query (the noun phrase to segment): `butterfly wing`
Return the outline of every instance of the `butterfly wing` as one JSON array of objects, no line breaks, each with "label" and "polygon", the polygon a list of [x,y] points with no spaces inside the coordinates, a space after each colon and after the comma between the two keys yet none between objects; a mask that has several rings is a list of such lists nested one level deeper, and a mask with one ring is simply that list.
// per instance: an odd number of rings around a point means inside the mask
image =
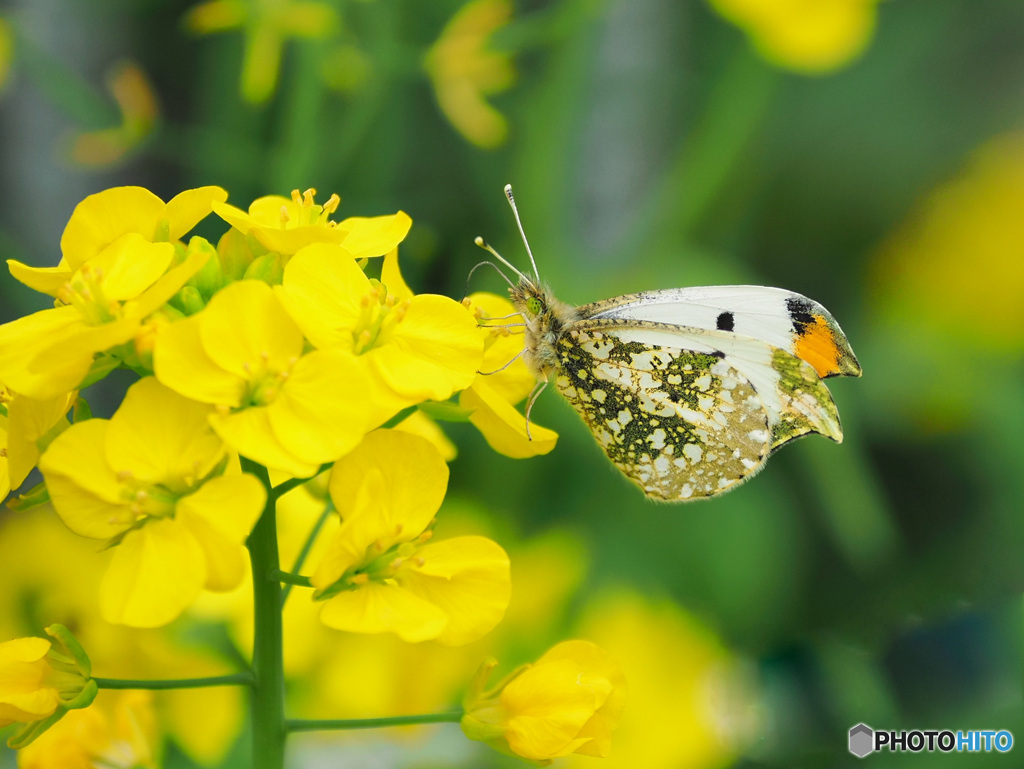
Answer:
[{"label": "butterfly wing", "polygon": [[780,348],[734,333],[623,319],[598,319],[574,322],[559,338],[557,387],[581,415],[610,459],[650,496],[670,501],[714,496],[729,489],[756,473],[773,449],[800,435],[816,431],[836,440],[843,438],[838,415],[828,390],[810,365]]},{"label": "butterfly wing", "polygon": [[861,368],[840,326],[822,305],[802,295],[782,289],[759,286],[710,286],[672,289],[625,295],[577,308],[581,318],[594,320],[607,319],[637,320],[729,332],[759,340],[786,351],[811,364],[821,378],[837,375],[861,376]]}]

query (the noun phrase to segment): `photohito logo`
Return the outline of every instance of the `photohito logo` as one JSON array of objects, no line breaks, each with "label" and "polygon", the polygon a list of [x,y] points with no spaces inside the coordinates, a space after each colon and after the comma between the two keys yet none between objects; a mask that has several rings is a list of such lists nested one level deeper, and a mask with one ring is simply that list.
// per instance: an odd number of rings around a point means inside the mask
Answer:
[{"label": "photohito logo", "polygon": [[880,750],[915,752],[990,752],[994,750],[1003,753],[1007,752],[1013,747],[1013,734],[1007,730],[975,730],[969,731],[931,730],[876,730],[861,722],[849,730],[848,745],[849,752],[860,758]]}]

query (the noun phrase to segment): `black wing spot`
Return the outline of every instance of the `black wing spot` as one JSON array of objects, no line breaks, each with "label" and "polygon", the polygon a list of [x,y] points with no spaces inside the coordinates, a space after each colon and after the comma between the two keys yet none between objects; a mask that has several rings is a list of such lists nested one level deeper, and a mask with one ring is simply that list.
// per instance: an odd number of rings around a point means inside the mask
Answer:
[{"label": "black wing spot", "polygon": [[734,315],[730,312],[722,312],[717,318],[716,325],[718,330],[729,331],[734,331]]},{"label": "black wing spot", "polygon": [[815,322],[812,303],[804,297],[791,297],[786,300],[787,309],[794,329],[798,335],[803,335],[807,327],[813,325]]},{"label": "black wing spot", "polygon": [[724,359],[727,355],[722,351],[715,350],[708,354],[720,360]]}]

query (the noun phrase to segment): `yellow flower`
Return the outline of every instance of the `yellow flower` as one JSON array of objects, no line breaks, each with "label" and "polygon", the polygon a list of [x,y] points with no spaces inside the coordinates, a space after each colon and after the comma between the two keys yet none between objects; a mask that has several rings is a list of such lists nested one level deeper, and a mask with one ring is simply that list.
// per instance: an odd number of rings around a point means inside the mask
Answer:
[{"label": "yellow flower", "polygon": [[256,104],[264,103],[273,93],[276,87],[283,46],[288,37],[318,39],[330,35],[337,25],[337,13],[329,3],[309,0],[208,0],[193,7],[185,16],[185,24],[190,31],[199,34],[210,34],[237,28],[242,29],[245,35],[245,47],[242,75],[241,92],[246,101]]},{"label": "yellow flower", "polygon": [[39,462],[50,497],[58,514],[69,528],[83,536],[105,540],[116,547],[100,588],[100,610],[106,621],[141,627],[155,627],[171,621],[199,595],[203,588],[218,591],[234,589],[245,574],[244,541],[261,512],[266,495],[257,478],[242,474],[222,474],[227,461],[224,444],[207,424],[213,408],[187,400],[164,387],[150,376],[132,386],[112,420],[92,419],[73,425],[52,443]]},{"label": "yellow flower", "polygon": [[[138,234],[129,232],[78,268],[58,293],[58,306],[17,319],[0,327],[0,380],[17,393],[40,400],[55,399],[80,386],[93,365],[95,356],[129,342],[139,333],[145,319],[167,302],[203,264],[204,254],[194,254],[179,265],[167,270],[174,260],[174,247],[169,243],[150,243]],[[113,352],[112,365],[105,365],[103,370],[109,371],[129,352]]]},{"label": "yellow flower", "polygon": [[155,375],[164,384],[189,398],[219,407],[209,420],[219,435],[241,455],[297,477],[312,476],[320,464],[331,462],[353,448],[367,432],[391,415],[366,405],[371,383],[351,353],[341,350],[315,350],[304,355],[304,337],[267,284],[247,279],[230,285],[218,293],[201,313],[166,327],[158,336],[154,352]]},{"label": "yellow flower", "polygon": [[432,543],[431,524],[445,494],[449,472],[440,454],[427,440],[401,431],[382,430],[369,434],[355,451],[334,464],[329,484],[330,494],[342,522],[312,578],[317,598],[325,601],[320,620],[330,627],[351,632],[370,633],[394,632],[405,641],[416,642],[432,639],[449,646],[464,645],[486,634],[501,620],[510,599],[509,560],[502,548],[489,539],[470,535]]},{"label": "yellow flower", "polygon": [[12,276],[31,288],[55,297],[81,267],[128,233],[134,233],[150,243],[172,242],[180,239],[211,212],[213,202],[227,200],[227,194],[222,188],[210,186],[184,191],[167,203],[142,187],[116,187],[89,196],[77,205],[64,231],[61,241],[62,259],[57,267],[33,268],[15,260],[7,260]]},{"label": "yellow flower", "polygon": [[485,355],[479,374],[468,388],[460,394],[459,404],[471,412],[470,419],[496,452],[514,458],[526,458],[549,453],[556,444],[558,433],[531,422],[528,435],[526,417],[516,410],[515,405],[523,400],[538,383],[522,359],[523,337],[513,329],[499,327],[522,322],[510,301],[494,294],[476,293],[468,297],[469,307],[481,324],[477,332],[484,338]]},{"label": "yellow flower", "polygon": [[145,691],[102,692],[91,708],[71,712],[49,731],[18,754],[18,769],[92,769],[97,766],[106,769],[156,769],[155,754],[157,750],[157,732],[152,693]]},{"label": "yellow flower", "polygon": [[19,748],[29,744],[56,722],[69,710],[87,707],[95,697],[98,690],[91,678],[91,666],[87,655],[68,630],[60,625],[52,625],[45,630],[55,641],[38,638],[22,638],[0,643],[0,729],[17,722],[26,725],[7,741],[10,747]]},{"label": "yellow flower", "polygon": [[472,143],[488,149],[501,145],[507,137],[508,128],[506,118],[484,98],[507,90],[515,80],[510,54],[488,49],[488,42],[493,34],[508,23],[513,8],[510,0],[472,0],[459,9],[446,25],[438,39],[427,53],[424,64],[433,84],[440,107],[452,125]]},{"label": "yellow flower", "polygon": [[132,62],[121,62],[112,69],[108,76],[108,86],[121,113],[121,123],[115,127],[80,133],[74,139],[70,148],[71,160],[79,165],[91,168],[110,166],[119,162],[140,145],[147,136],[152,133],[158,117],[159,109],[153,88],[142,69]]},{"label": "yellow flower", "polygon": [[370,280],[352,259],[338,259],[332,246],[312,245],[297,253],[286,266],[283,283],[275,291],[314,347],[324,350],[342,350],[353,356],[373,384],[362,396],[393,414],[404,407],[428,400],[444,400],[471,383],[480,365],[483,344],[470,312],[449,297],[426,294],[397,299],[382,283]]},{"label": "yellow flower", "polygon": [[742,28],[749,35],[758,50],[769,62],[806,74],[825,73],[842,68],[860,55],[870,42],[876,22],[878,0],[710,0],[712,6],[723,16]]},{"label": "yellow flower", "polygon": [[557,644],[533,664],[521,667],[489,691],[485,691],[486,682],[497,663],[491,659],[483,663],[472,681],[464,699],[463,731],[469,738],[486,742],[500,751],[545,764],[556,758],[575,753],[603,758],[609,754],[612,732],[619,722],[625,702],[626,690],[625,680],[617,663],[599,647],[587,641],[572,640]]},{"label": "yellow flower", "polygon": [[375,217],[350,217],[338,222],[329,219],[340,203],[340,198],[333,194],[323,206],[314,202],[315,190],[309,189],[301,194],[295,189],[290,198],[273,195],[257,199],[249,206],[248,213],[226,203],[217,203],[212,207],[218,215],[242,233],[253,237],[266,249],[288,257],[305,246],[316,243],[341,245],[344,250],[332,252],[332,258],[363,258],[381,256],[394,249],[405,237],[411,226],[411,219],[401,210],[395,214]]}]

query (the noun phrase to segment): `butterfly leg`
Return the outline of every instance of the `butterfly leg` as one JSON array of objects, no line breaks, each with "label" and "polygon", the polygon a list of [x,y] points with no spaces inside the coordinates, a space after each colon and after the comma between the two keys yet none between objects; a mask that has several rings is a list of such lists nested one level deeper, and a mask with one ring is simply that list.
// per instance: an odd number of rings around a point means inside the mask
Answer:
[{"label": "butterfly leg", "polygon": [[532,436],[530,430],[530,416],[533,406],[550,381],[545,378],[537,383],[529,397],[526,412],[526,431],[528,439],[532,441]]}]

